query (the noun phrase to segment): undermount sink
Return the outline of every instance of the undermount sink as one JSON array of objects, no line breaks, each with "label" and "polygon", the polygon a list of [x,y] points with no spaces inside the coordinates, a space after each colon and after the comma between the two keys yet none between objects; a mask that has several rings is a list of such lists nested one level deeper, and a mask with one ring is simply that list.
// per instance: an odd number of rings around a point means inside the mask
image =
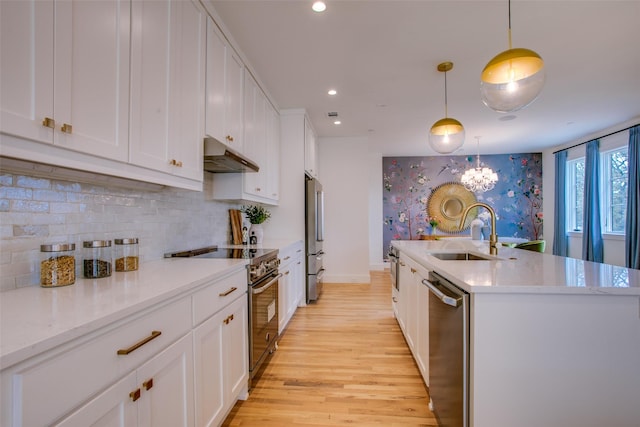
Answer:
[{"label": "undermount sink", "polygon": [[489,261],[495,259],[491,257],[487,257],[467,252],[461,253],[433,253],[429,255],[437,258],[441,260],[456,260],[461,261],[459,260]]}]

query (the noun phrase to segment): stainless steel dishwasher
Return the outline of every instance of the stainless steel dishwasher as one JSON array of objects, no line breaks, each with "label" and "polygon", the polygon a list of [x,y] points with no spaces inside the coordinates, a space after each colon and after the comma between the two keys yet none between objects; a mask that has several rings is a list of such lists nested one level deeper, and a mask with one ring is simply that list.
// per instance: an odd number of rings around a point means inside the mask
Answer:
[{"label": "stainless steel dishwasher", "polygon": [[424,279],[422,283],[428,287],[431,292],[429,300],[429,381],[430,409],[434,412],[440,427],[467,427],[469,420],[468,412],[469,392],[469,294],[465,292],[436,273],[430,271],[428,279]]}]

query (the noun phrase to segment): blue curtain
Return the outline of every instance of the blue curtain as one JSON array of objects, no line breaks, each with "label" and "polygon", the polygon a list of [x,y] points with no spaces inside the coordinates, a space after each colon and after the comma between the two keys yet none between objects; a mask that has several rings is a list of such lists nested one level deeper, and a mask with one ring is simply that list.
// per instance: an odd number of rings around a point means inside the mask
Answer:
[{"label": "blue curtain", "polygon": [[586,149],[583,215],[583,235],[582,258],[588,261],[603,262],[603,244],[601,230],[599,190],[599,140],[588,141]]},{"label": "blue curtain", "polygon": [[629,135],[628,156],[628,186],[626,223],[625,236],[626,266],[629,268],[640,269],[640,166],[640,124],[630,129]]},{"label": "blue curtain", "polygon": [[553,247],[553,255],[568,256],[568,240],[566,230],[566,169],[567,151],[563,150],[555,153],[555,196],[554,200],[555,206],[554,238]]}]

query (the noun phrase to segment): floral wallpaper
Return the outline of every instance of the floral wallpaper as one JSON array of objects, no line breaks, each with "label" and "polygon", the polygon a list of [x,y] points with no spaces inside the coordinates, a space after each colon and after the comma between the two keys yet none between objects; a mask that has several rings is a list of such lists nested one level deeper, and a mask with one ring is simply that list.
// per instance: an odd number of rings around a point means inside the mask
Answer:
[{"label": "floral wallpaper", "polygon": [[[427,204],[432,191],[440,185],[449,182],[459,182],[466,169],[476,167],[477,156],[431,156],[429,157],[383,157],[383,216],[384,222],[383,241],[385,254],[391,240],[402,240],[419,239],[421,234],[430,234],[431,228],[427,211]],[[487,203],[495,209],[497,217],[497,235],[502,236],[517,237],[532,240],[542,239],[543,212],[542,207],[542,153],[526,153],[528,154],[485,155],[480,157],[482,167],[491,167],[498,175],[499,179],[494,188],[486,193],[475,193],[477,200]],[[485,209],[480,209],[478,217],[484,221],[486,225],[490,225],[489,216]],[[436,234],[454,234],[437,230]],[[462,233],[469,233],[468,229]]]}]

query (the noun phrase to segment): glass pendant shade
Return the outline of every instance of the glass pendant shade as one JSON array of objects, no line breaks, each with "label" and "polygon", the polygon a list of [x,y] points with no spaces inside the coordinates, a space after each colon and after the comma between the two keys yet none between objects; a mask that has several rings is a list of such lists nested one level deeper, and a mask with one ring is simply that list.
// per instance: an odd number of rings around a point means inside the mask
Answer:
[{"label": "glass pendant shade", "polygon": [[494,57],[485,67],[481,76],[481,94],[483,103],[497,112],[511,112],[519,110],[531,104],[541,92],[545,82],[544,62],[540,56],[532,50],[521,48],[515,48],[503,52]]},{"label": "glass pendant shade", "polygon": [[436,121],[431,127],[429,135],[429,143],[432,149],[441,154],[449,154],[459,149],[464,144],[465,132],[463,125],[458,120],[448,117],[447,96],[447,86],[446,73],[453,68],[453,62],[444,62],[438,65],[437,70],[445,74],[445,118]]},{"label": "glass pendant shade", "polygon": [[443,118],[434,123],[430,130],[429,139],[429,143],[432,149],[441,154],[449,154],[459,149],[464,144],[465,134],[464,128],[458,120],[451,118]]}]

